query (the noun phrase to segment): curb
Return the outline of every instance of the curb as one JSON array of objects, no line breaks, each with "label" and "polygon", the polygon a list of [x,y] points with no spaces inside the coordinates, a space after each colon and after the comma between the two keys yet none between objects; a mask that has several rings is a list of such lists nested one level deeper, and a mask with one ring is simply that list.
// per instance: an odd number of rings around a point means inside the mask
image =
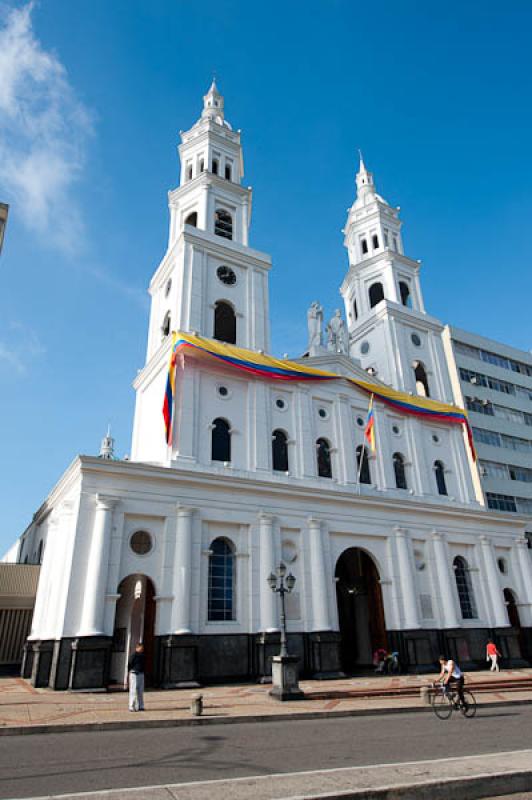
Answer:
[{"label": "curb", "polygon": [[[59,724],[0,727],[0,736],[9,736],[101,731],[109,731],[164,728],[189,727],[205,725],[238,724],[265,722],[291,721],[369,716],[382,716],[393,714],[433,712],[431,706],[422,706],[387,708],[343,710],[335,711],[318,711],[247,715],[227,717],[212,717],[208,716],[177,719],[143,720],[136,722],[124,720],[117,721],[71,724]],[[478,709],[531,705],[532,700],[514,700],[478,703]],[[325,795],[323,800],[328,800]]]}]

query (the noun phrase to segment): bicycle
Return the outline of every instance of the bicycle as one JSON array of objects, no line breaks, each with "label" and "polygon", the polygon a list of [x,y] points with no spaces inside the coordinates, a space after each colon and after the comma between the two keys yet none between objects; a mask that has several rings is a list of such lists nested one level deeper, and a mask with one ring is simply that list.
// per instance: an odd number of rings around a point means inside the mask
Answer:
[{"label": "bicycle", "polygon": [[449,718],[452,714],[454,710],[459,710],[464,717],[471,718],[475,716],[477,708],[477,704],[474,695],[468,690],[463,689],[463,695],[465,699],[465,706],[461,702],[456,688],[441,683],[433,687],[433,692],[431,700],[432,709],[438,718],[444,720]]}]

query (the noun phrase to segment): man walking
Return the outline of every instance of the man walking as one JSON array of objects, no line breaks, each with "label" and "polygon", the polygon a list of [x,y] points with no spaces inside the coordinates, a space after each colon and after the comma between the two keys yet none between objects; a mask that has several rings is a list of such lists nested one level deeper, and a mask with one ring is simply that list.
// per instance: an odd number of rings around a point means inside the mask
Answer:
[{"label": "man walking", "polygon": [[145,657],[143,644],[139,643],[135,647],[135,652],[129,660],[128,664],[129,676],[129,711],[144,711],[144,697],[143,699],[144,685]]},{"label": "man walking", "polygon": [[491,660],[491,664],[490,671],[500,671],[498,660],[501,655],[496,646],[491,639],[487,642],[486,654],[486,658],[488,661]]}]

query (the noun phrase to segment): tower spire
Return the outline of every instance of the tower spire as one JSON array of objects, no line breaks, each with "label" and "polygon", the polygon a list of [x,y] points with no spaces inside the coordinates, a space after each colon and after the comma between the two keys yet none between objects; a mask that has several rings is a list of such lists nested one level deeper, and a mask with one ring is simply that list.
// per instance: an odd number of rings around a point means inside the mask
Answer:
[{"label": "tower spire", "polygon": [[204,107],[201,115],[202,119],[210,118],[220,123],[223,123],[224,117],[224,98],[217,89],[215,77],[213,76],[212,82],[207,94],[203,97]]}]

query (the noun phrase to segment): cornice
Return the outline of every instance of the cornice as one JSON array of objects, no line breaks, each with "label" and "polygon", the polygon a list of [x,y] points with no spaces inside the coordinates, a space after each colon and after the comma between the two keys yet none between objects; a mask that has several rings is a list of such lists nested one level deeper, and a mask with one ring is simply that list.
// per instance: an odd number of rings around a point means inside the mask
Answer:
[{"label": "cornice", "polygon": [[[406,502],[394,496],[386,496],[383,492],[374,495],[357,494],[350,488],[335,484],[330,487],[317,486],[315,481],[292,478],[286,482],[274,482],[265,480],[254,473],[227,475],[217,472],[209,473],[205,471],[185,469],[128,461],[106,461],[95,457],[79,456],[82,473],[106,475],[159,483],[172,487],[180,483],[180,494],[187,487],[193,489],[226,491],[229,497],[260,492],[263,505],[268,500],[268,508],[272,500],[287,497],[301,501],[306,506],[316,500],[317,493],[321,502],[338,510],[341,501],[346,518],[352,517],[354,510],[364,510],[373,515],[376,508],[395,517],[402,513],[410,515],[409,525],[427,526],[427,514],[440,519],[436,522],[432,518],[431,527],[445,527],[445,519],[461,523],[473,528],[479,521],[494,528],[508,527],[515,531],[515,527],[525,526],[528,520],[524,517],[464,506],[428,502],[424,499],[413,496]],[[115,496],[121,495],[116,479],[112,488]],[[131,497],[131,488],[126,492]]]},{"label": "cornice", "polygon": [[227,257],[238,261],[239,257],[243,264],[255,266],[263,270],[271,270],[271,257],[270,255],[241,244],[207,232],[200,229],[187,226],[186,230],[181,233],[178,242],[182,237],[187,244],[196,244],[200,246],[212,255],[219,256],[221,252]]},{"label": "cornice", "polygon": [[417,274],[421,267],[421,262],[414,260],[399,253],[389,248],[385,248],[375,255],[367,258],[362,261],[355,264],[351,264],[347,273],[340,287],[341,294],[348,289],[352,279],[355,275],[371,270],[368,268],[378,268],[382,261],[387,265],[394,266],[394,262],[410,268]]},{"label": "cornice", "polygon": [[204,171],[192,179],[168,192],[169,201],[171,203],[180,199],[182,195],[189,193],[191,189],[200,188],[204,186],[215,186],[218,188],[225,189],[228,193],[240,195],[242,197],[252,195],[252,188],[243,186],[241,184],[227,180],[221,176],[208,171]]}]

